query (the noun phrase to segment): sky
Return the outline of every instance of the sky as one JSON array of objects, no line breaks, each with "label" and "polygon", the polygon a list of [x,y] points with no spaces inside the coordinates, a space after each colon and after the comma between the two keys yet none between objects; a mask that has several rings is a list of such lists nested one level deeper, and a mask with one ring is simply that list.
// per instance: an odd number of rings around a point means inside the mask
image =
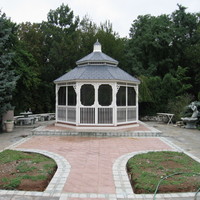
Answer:
[{"label": "sky", "polygon": [[38,23],[47,20],[47,15],[50,10],[54,10],[59,7],[63,3],[69,6],[74,13],[75,16],[79,16],[81,20],[86,14],[94,23],[98,25],[108,20],[112,23],[114,32],[119,33],[120,37],[124,37],[129,36],[129,32],[131,25],[136,18],[140,15],[150,14],[154,16],[158,16],[162,14],[170,14],[178,8],[176,4],[180,4],[188,8],[187,11],[193,13],[200,12],[200,0],[0,0],[0,7],[1,11],[14,22],[18,23],[25,22],[34,22]]}]

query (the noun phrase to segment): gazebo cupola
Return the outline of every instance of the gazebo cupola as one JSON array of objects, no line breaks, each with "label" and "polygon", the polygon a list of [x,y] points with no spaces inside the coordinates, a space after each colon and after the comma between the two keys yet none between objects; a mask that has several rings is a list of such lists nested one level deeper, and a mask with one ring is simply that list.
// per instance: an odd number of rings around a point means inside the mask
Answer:
[{"label": "gazebo cupola", "polygon": [[101,52],[101,44],[97,41],[94,45],[93,52],[86,56],[76,62],[77,66],[72,70],[54,81],[56,85],[56,125],[86,128],[92,127],[93,128],[100,128],[104,127],[109,128],[115,128],[121,125],[137,125],[138,121],[138,90],[139,80],[130,75],[118,67],[118,61]]}]

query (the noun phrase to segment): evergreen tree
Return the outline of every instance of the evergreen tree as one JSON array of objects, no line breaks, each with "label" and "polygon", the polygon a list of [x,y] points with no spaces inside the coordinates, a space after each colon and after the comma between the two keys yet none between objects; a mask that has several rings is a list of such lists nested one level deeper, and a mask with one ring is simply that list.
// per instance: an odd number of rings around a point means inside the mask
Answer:
[{"label": "evergreen tree", "polygon": [[10,50],[10,48],[12,45],[12,28],[8,28],[9,21],[6,17],[4,13],[2,15],[0,11],[0,128],[2,124],[2,117],[4,113],[10,109],[11,109],[11,105],[10,102],[12,98],[12,94],[15,87],[17,78],[15,75],[14,71],[11,67],[12,59],[14,55]]}]

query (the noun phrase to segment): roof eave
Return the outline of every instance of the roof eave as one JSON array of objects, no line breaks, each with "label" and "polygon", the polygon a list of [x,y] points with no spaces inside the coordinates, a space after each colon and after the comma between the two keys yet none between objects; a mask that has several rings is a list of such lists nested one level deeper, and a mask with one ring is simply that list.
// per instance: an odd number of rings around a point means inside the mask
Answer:
[{"label": "roof eave", "polygon": [[96,81],[101,82],[106,82],[104,81],[109,82],[121,82],[125,83],[123,82],[130,84],[134,84],[139,85],[140,83],[140,81],[138,79],[134,81],[123,80],[119,79],[70,79],[66,80],[62,80],[56,81],[55,79],[54,83],[57,84],[62,83],[66,82],[65,83],[74,81],[77,82],[87,82],[85,81],[90,82],[98,82]]}]

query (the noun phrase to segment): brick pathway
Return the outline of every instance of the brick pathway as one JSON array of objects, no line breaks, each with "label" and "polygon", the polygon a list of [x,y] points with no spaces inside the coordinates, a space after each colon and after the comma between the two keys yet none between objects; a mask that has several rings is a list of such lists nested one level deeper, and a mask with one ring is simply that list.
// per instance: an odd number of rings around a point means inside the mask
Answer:
[{"label": "brick pathway", "polygon": [[[116,159],[123,155],[133,152],[152,150],[172,150],[172,148],[158,138],[110,138],[104,137],[100,138],[96,137],[77,137],[55,136],[34,136],[29,140],[22,144],[18,146],[18,148],[29,149],[35,149],[44,150],[55,153],[64,157],[68,161],[71,166],[71,169],[63,190],[63,192],[70,193],[78,193],[111,194],[115,194],[116,190],[114,181],[112,168],[114,163]],[[77,198],[70,198],[69,199],[74,200]]]}]

